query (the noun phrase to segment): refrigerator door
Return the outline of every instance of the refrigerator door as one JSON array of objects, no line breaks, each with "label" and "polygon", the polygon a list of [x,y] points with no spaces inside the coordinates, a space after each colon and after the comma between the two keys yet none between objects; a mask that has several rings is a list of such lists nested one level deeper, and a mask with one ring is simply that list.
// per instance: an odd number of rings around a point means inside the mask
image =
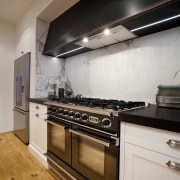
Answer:
[{"label": "refrigerator door", "polygon": [[26,144],[30,143],[29,142],[29,106],[30,86],[30,53],[27,53],[22,56],[14,61],[14,133]]},{"label": "refrigerator door", "polygon": [[14,107],[16,107],[24,111],[29,111],[29,104],[28,99],[30,95],[30,53],[26,53],[26,54],[15,60],[14,65]]},{"label": "refrigerator door", "polygon": [[25,112],[19,109],[15,108],[14,109],[14,131],[15,135],[19,137],[21,141],[22,141],[26,144],[30,143],[29,142],[29,112]]}]

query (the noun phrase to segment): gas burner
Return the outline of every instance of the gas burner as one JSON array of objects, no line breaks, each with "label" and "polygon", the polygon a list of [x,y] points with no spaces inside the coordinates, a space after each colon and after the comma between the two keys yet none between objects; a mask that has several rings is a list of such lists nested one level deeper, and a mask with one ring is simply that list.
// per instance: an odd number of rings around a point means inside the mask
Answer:
[{"label": "gas burner", "polygon": [[73,97],[69,98],[62,98],[64,99],[53,98],[52,101],[55,101],[61,103],[68,104],[72,104],[80,106],[88,107],[93,108],[107,109],[115,111],[118,111],[130,109],[138,107],[142,107],[145,106],[145,102],[132,101],[116,100],[112,99],[108,99],[90,98],[86,98]]}]

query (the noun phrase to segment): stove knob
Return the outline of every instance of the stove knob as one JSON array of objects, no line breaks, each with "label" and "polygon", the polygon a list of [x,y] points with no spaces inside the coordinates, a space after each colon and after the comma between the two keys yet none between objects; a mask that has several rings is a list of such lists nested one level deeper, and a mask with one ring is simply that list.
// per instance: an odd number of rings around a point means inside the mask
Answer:
[{"label": "stove knob", "polygon": [[55,107],[53,107],[52,110],[52,112],[57,112],[57,108]]},{"label": "stove knob", "polygon": [[103,126],[104,128],[108,128],[111,127],[111,123],[110,119],[106,118],[105,117],[102,121]]},{"label": "stove knob", "polygon": [[81,115],[79,112],[76,112],[75,115],[75,119],[80,119]]},{"label": "stove knob", "polygon": [[68,114],[68,110],[65,109],[63,113],[66,117]]},{"label": "stove knob", "polygon": [[88,119],[88,115],[86,114],[82,114],[82,118],[81,116],[83,122],[84,120],[86,122]]},{"label": "stove knob", "polygon": [[72,117],[74,116],[74,112],[73,111],[69,111],[69,116]]},{"label": "stove knob", "polygon": [[48,111],[52,111],[54,109],[52,107],[48,107]]},{"label": "stove knob", "polygon": [[59,114],[63,114],[63,109],[59,109],[58,112]]}]

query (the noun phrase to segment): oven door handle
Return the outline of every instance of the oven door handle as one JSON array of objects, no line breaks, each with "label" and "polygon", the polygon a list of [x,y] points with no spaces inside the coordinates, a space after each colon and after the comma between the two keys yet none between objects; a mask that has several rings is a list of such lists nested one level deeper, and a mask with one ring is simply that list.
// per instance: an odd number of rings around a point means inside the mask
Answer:
[{"label": "oven door handle", "polygon": [[110,147],[110,143],[111,144],[109,140],[103,140],[96,138],[90,136],[83,133],[79,132],[76,130],[69,129],[69,133],[70,131],[72,133],[80,136],[88,139],[103,145],[107,147]]},{"label": "oven door handle", "polygon": [[47,120],[47,124],[48,123],[52,125],[57,126],[64,129],[69,129],[69,127],[64,125],[61,125],[57,123],[55,123],[51,121]]}]

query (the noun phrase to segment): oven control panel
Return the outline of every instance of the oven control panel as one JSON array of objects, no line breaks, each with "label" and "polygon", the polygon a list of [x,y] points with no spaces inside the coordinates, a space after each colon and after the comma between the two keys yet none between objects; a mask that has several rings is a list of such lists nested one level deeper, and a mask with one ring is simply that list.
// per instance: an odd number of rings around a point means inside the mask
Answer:
[{"label": "oven control panel", "polygon": [[58,118],[61,120],[65,119],[73,123],[73,122],[77,124],[77,123],[85,125],[89,125],[93,127],[104,129],[112,131],[117,131],[117,128],[119,128],[117,117],[114,117],[103,115],[93,113],[84,111],[61,107],[49,105],[48,108],[48,116]]}]

